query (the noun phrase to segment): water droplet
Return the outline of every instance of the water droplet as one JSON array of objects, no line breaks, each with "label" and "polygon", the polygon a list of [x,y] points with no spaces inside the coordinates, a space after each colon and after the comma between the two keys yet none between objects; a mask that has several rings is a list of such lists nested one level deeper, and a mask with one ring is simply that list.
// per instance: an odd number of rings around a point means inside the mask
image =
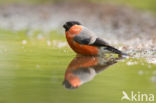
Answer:
[{"label": "water droplet", "polygon": [[24,45],[28,43],[27,42],[26,40],[22,40],[22,44]]},{"label": "water droplet", "polygon": [[37,63],[36,68],[40,68],[40,65],[38,64]]},{"label": "water droplet", "polygon": [[47,45],[50,46],[51,45],[51,41],[49,40],[47,40]]},{"label": "water droplet", "polygon": [[139,70],[138,73],[139,75],[143,75],[144,74],[143,70]]},{"label": "water droplet", "polygon": [[156,76],[152,76],[151,79],[152,82],[156,82]]}]

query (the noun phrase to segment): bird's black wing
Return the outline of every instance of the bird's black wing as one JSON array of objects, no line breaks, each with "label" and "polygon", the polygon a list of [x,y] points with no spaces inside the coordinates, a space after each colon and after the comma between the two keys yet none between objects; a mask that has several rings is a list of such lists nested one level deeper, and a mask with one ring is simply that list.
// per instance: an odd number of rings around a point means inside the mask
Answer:
[{"label": "bird's black wing", "polygon": [[108,46],[109,44],[102,39],[100,38],[96,38],[95,42],[90,45],[96,46],[100,46],[98,47],[103,46]]},{"label": "bird's black wing", "polygon": [[112,46],[111,46],[106,42],[102,39],[101,38],[97,38],[93,44],[90,45],[101,47],[106,47],[103,49],[107,50],[112,51],[110,52],[116,53],[120,55],[128,55],[126,54],[121,51],[117,49]]}]

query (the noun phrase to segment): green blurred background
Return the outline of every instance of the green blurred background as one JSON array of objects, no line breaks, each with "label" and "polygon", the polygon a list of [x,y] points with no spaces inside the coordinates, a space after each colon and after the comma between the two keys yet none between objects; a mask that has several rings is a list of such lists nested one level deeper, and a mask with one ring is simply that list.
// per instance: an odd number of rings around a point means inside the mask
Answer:
[{"label": "green blurred background", "polygon": [[135,7],[139,9],[146,10],[150,10],[154,12],[156,12],[156,1],[154,0],[0,0],[0,4],[7,4],[16,3],[31,4],[47,4],[51,3],[64,2],[88,2],[103,3],[109,3],[118,4],[125,5],[129,5],[133,7]]}]

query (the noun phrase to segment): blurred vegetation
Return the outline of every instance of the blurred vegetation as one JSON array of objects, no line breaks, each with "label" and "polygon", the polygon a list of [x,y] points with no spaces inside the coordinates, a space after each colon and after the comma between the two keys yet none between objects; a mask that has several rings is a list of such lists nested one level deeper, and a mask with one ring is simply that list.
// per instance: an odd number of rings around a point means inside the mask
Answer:
[{"label": "blurred vegetation", "polygon": [[0,0],[0,3],[1,5],[6,4],[18,3],[27,4],[44,4],[55,3],[62,2],[60,3],[69,2],[89,2],[104,3],[110,3],[122,5],[127,5],[137,8],[144,10],[149,10],[155,12],[156,12],[156,8],[155,3],[156,5],[156,0]]},{"label": "blurred vegetation", "polygon": [[118,4],[127,5],[137,8],[144,10],[149,10],[155,12],[156,12],[156,8],[155,3],[156,5],[156,0],[89,0],[92,1],[96,2],[94,1],[98,2],[96,1],[101,2],[105,2],[114,3]]}]

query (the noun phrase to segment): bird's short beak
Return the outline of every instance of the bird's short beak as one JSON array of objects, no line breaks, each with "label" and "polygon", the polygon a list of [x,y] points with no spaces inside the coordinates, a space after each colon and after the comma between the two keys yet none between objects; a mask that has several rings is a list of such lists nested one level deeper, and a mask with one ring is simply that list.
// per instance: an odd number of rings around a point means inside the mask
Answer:
[{"label": "bird's short beak", "polygon": [[67,29],[67,25],[65,24],[62,26],[66,29]]},{"label": "bird's short beak", "polygon": [[66,24],[63,25],[63,26],[65,29],[65,31],[68,31],[69,29],[68,25]]}]

